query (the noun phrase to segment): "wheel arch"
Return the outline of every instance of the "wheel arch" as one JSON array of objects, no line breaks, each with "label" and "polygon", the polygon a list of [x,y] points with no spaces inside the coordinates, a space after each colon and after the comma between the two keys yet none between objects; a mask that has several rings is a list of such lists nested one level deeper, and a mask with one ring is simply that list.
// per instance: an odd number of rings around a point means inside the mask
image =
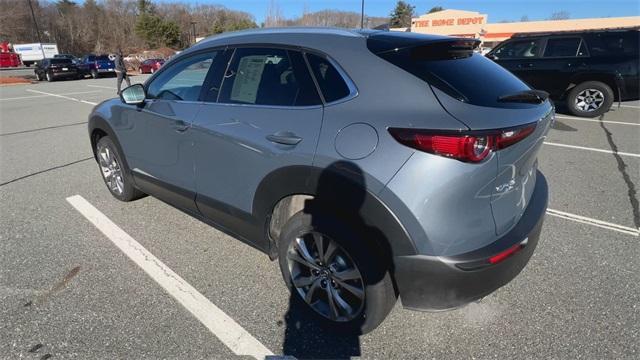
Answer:
[{"label": "wheel arch", "polygon": [[614,101],[618,100],[620,96],[621,87],[618,83],[618,75],[611,73],[578,73],[572,77],[562,97],[566,99],[566,98],[571,90],[582,83],[592,81],[596,81],[604,83],[612,89],[614,96]]},{"label": "wheel arch", "polygon": [[89,120],[88,127],[91,146],[94,158],[97,162],[97,144],[101,137],[107,136],[111,139],[117,148],[118,152],[123,155],[121,160],[124,164],[126,170],[131,175],[130,168],[127,161],[126,156],[118,139],[115,133],[107,121],[99,115],[92,115]]},{"label": "wheel arch", "polygon": [[[292,166],[279,169],[266,176],[257,188],[253,206],[254,216],[264,223],[264,233],[269,243],[269,257],[274,260],[277,256],[277,237],[280,231],[289,218],[301,210],[318,210],[352,223],[357,223],[370,228],[374,228],[378,234],[375,245],[388,252],[390,257],[418,253],[407,231],[393,212],[379,197],[367,190],[365,184],[359,184],[347,173],[327,169],[336,167],[332,165],[326,169],[312,166]],[[324,181],[330,183],[331,194],[327,196],[321,188]]]}]

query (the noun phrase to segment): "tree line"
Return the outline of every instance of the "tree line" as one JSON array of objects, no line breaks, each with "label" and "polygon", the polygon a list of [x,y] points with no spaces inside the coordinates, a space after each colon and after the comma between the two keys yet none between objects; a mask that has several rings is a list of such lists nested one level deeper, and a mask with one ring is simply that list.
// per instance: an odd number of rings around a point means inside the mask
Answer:
[{"label": "tree line", "polygon": [[[303,11],[302,16],[286,19],[282,14],[274,0],[263,24],[257,24],[254,17],[247,12],[232,10],[220,5],[186,3],[180,0],[157,2],[146,0],[31,0],[42,42],[57,43],[60,52],[78,55],[89,53],[105,53],[114,52],[121,48],[124,53],[137,52],[141,50],[165,47],[180,49],[187,47],[194,42],[194,33],[199,37],[248,28],[279,26],[331,26],[353,28],[360,26],[360,13],[332,10],[325,10],[314,12]],[[4,15],[0,27],[0,41],[7,41],[11,43],[25,43],[38,42],[38,35],[30,10],[28,0],[0,0],[0,14]],[[386,23],[387,17],[367,17],[365,19],[365,27],[373,27]]]}]

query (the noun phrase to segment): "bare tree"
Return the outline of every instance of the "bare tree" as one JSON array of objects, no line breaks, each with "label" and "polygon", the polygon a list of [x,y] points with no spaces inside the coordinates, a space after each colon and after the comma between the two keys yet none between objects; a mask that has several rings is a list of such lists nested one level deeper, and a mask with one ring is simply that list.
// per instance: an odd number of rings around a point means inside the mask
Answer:
[{"label": "bare tree", "polygon": [[284,18],[281,9],[275,0],[270,0],[269,7],[268,5],[267,13],[265,18],[264,27],[278,27],[284,25]]},{"label": "bare tree", "polygon": [[561,11],[554,12],[549,19],[550,20],[565,20],[570,18],[570,14],[569,12],[565,10],[561,10]]}]

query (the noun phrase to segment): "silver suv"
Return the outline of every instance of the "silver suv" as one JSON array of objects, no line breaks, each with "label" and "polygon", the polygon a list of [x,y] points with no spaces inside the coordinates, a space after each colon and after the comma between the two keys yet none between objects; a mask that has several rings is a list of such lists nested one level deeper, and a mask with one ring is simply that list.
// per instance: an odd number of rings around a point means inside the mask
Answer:
[{"label": "silver suv", "polygon": [[379,326],[399,297],[406,308],[437,311],[459,307],[484,296],[510,281],[524,268],[536,245],[547,205],[547,183],[537,169],[537,155],[555,114],[545,93],[533,90],[497,64],[475,53],[477,40],[379,31],[353,31],[333,29],[288,28],[237,32],[209,38],[176,56],[145,82],[125,89],[119,98],[99,103],[89,117],[89,133],[93,150],[108,189],[118,200],[131,201],[148,193],[258,249],[279,262],[285,282],[319,319],[344,330],[365,333]]}]

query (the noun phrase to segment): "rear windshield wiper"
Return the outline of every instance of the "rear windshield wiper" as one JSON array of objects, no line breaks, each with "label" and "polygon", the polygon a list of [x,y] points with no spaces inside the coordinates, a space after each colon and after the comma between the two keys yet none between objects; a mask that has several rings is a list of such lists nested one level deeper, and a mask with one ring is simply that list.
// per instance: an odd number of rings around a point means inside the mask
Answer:
[{"label": "rear windshield wiper", "polygon": [[498,97],[498,102],[511,102],[528,103],[539,104],[544,102],[550,96],[547,92],[539,90],[526,90],[519,92],[505,95]]}]

